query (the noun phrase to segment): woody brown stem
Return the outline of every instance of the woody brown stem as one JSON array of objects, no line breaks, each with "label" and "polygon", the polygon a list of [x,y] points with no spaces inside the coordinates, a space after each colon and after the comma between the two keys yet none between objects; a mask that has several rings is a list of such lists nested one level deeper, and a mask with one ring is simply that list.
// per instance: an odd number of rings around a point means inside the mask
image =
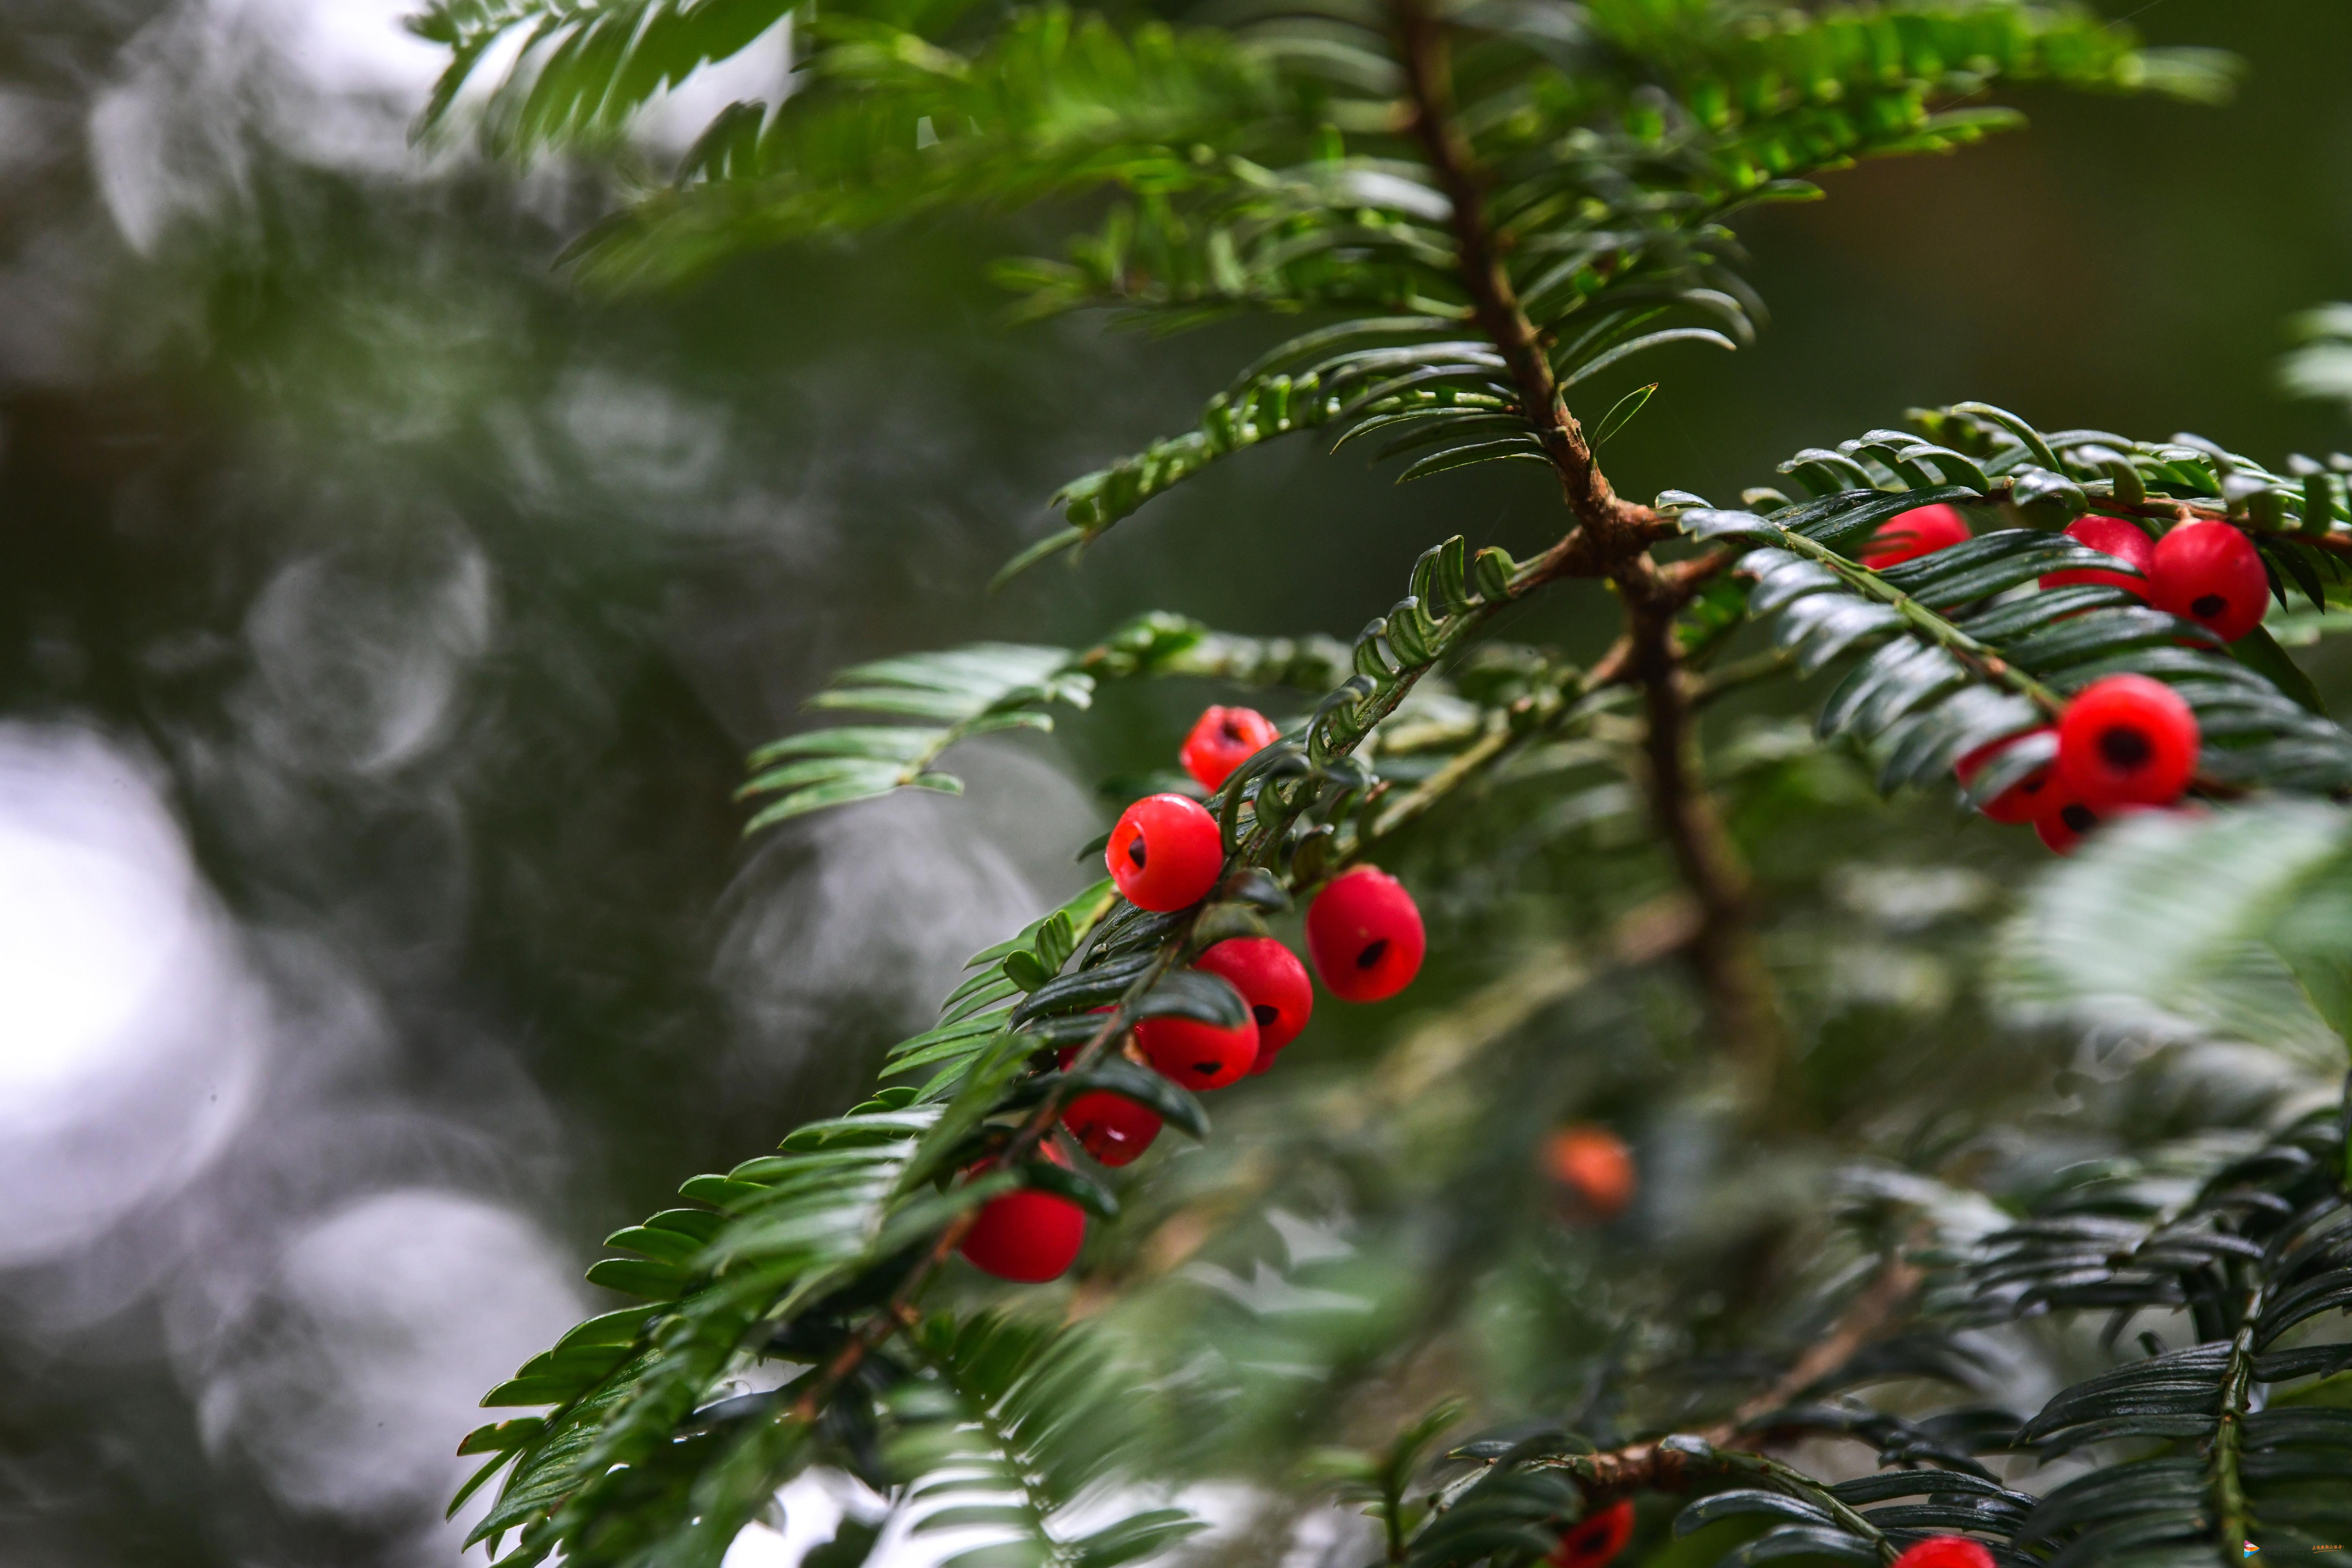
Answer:
[{"label": "woody brown stem", "polygon": [[1731,1418],[1696,1434],[1698,1444],[1648,1441],[1570,1459],[1566,1465],[1579,1479],[1591,1506],[1599,1507],[1645,1490],[1676,1491],[1726,1473],[1727,1467],[1709,1458],[1710,1452],[1740,1453],[1761,1447],[1771,1433],[1753,1424],[1801,1398],[1807,1391],[1841,1371],[1900,1318],[1923,1283],[1923,1271],[1899,1256],[1892,1257],[1870,1287],[1852,1302],[1825,1336],[1809,1348],[1771,1386],[1742,1405]]},{"label": "woody brown stem", "polygon": [[1595,574],[1601,563],[1641,550],[1655,536],[1660,521],[1653,510],[1618,498],[1599,466],[1581,425],[1567,408],[1539,334],[1519,304],[1496,236],[1486,217],[1483,173],[1455,117],[1447,36],[1439,18],[1417,0],[1394,0],[1391,12],[1407,81],[1412,132],[1421,143],[1449,207],[1458,275],[1470,297],[1475,321],[1505,361],[1524,415],[1559,476],[1565,500],[1580,526],[1547,552],[1545,575]]},{"label": "woody brown stem", "polygon": [[1756,1102],[1760,1104],[1778,1075],[1785,1050],[1773,990],[1750,924],[1751,891],[1746,868],[1698,773],[1693,697],[1675,638],[1675,616],[1679,602],[1644,556],[1628,563],[1615,577],[1630,622],[1624,668],[1643,692],[1646,723],[1643,749],[1645,781],[1654,826],[1697,905],[1698,918],[1687,949],[1716,1027],[1747,1065]]}]

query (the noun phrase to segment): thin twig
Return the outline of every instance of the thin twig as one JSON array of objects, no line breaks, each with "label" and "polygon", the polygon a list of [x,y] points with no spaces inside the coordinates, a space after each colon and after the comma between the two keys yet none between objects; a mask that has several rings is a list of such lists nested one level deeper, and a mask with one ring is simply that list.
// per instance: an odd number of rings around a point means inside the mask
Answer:
[{"label": "thin twig", "polygon": [[1545,575],[1597,575],[1599,563],[1645,548],[1660,519],[1651,509],[1618,498],[1598,464],[1582,426],[1566,406],[1539,333],[1521,308],[1484,210],[1485,175],[1455,116],[1448,44],[1443,22],[1419,0],[1392,0],[1391,15],[1412,111],[1411,131],[1421,142],[1449,206],[1459,277],[1471,296],[1474,318],[1507,363],[1525,416],[1558,473],[1567,503],[1580,525],[1544,557]]},{"label": "thin twig", "polygon": [[1747,870],[1698,773],[1694,707],[1675,642],[1675,597],[1658,591],[1645,557],[1630,563],[1616,578],[1631,623],[1625,670],[1643,690],[1647,725],[1643,749],[1648,798],[1654,826],[1699,909],[1688,951],[1716,1026],[1748,1066],[1755,1103],[1764,1104],[1786,1051],[1772,986],[1750,925],[1751,894]]},{"label": "thin twig", "polygon": [[1678,1491],[1723,1472],[1723,1466],[1708,1463],[1707,1451],[1732,1453],[1759,1448],[1769,1439],[1771,1430],[1753,1425],[1845,1368],[1903,1313],[1923,1283],[1923,1271],[1898,1255],[1891,1258],[1869,1288],[1851,1302],[1826,1335],[1809,1348],[1769,1388],[1743,1404],[1730,1418],[1697,1434],[1698,1444],[1650,1440],[1600,1453],[1570,1457],[1561,1463],[1578,1478],[1591,1506],[1601,1506],[1645,1490]]}]

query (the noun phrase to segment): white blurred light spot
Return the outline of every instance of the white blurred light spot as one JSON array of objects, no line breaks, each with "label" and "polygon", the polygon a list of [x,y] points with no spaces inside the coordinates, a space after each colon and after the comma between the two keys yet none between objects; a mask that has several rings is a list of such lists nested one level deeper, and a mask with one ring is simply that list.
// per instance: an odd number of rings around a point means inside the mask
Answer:
[{"label": "white blurred light spot", "polygon": [[845,1519],[872,1524],[888,1513],[887,1501],[843,1471],[822,1468],[803,1472],[779,1492],[775,1500],[776,1524],[754,1523],[745,1528],[730,1546],[721,1568],[797,1568],[812,1549],[834,1540]]},{"label": "white blurred light spot", "polygon": [[207,1444],[236,1443],[257,1459],[272,1490],[291,1504],[381,1528],[413,1527],[455,1554],[468,1516],[445,1527],[437,1522],[440,1506],[479,1459],[456,1458],[456,1443],[471,1427],[499,1416],[478,1409],[479,1395],[569,1329],[582,1313],[568,1264],[528,1218],[504,1207],[446,1191],[414,1188],[370,1195],[299,1232],[282,1249],[276,1281],[208,1382],[198,1408]]},{"label": "white blurred light spot", "polygon": [[81,1246],[108,1223],[184,1181],[213,1156],[243,1117],[265,1046],[262,1008],[221,919],[194,875],[180,831],[141,764],[86,731],[0,725],[0,999],[8,1025],[0,1037],[0,1190],[27,1196],[0,1236],[0,1263],[24,1262]]},{"label": "white blurred light spot", "polygon": [[131,1041],[138,1018],[154,1002],[158,984],[184,953],[191,936],[183,892],[153,859],[124,856],[125,846],[94,846],[55,836],[16,820],[0,819],[0,985],[11,1019],[6,1045],[0,1047],[0,1109],[21,1120],[77,1077],[104,1070],[107,1057]]}]

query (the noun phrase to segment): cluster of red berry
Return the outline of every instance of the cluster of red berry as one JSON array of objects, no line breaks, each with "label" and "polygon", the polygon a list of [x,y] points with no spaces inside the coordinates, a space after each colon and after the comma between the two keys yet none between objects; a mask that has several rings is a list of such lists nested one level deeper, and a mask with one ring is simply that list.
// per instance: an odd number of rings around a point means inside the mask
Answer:
[{"label": "cluster of red berry", "polygon": [[[1551,1568],[1601,1568],[1613,1560],[1630,1542],[1635,1528],[1635,1510],[1632,1500],[1622,1500],[1581,1520],[1563,1532],[1547,1560]],[[1985,1545],[1965,1537],[1943,1536],[1921,1541],[1902,1552],[1893,1568],[1997,1568],[1996,1561]]]},{"label": "cluster of red berry", "polygon": [[[1129,1034],[1135,1050],[1161,1075],[1194,1091],[1223,1088],[1248,1073],[1264,1073],[1309,1021],[1315,995],[1304,965],[1283,943],[1270,937],[1244,936],[1217,942],[1194,957],[1192,968],[1221,977],[1241,996],[1247,1016],[1235,1029],[1178,1016],[1141,1019]],[[1368,864],[1333,878],[1311,900],[1305,921],[1308,954],[1326,988],[1345,1002],[1376,1002],[1397,994],[1416,976],[1425,952],[1424,927],[1412,897],[1395,879]],[[1106,847],[1107,865],[1120,893],[1137,908],[1161,913],[1187,910],[1211,894],[1224,870],[1224,850],[1216,817],[1188,796],[1160,793],[1137,801],[1120,816]],[[986,1203],[960,1245],[964,1256],[987,1273],[1024,1283],[1058,1278],[1075,1258],[1085,1236],[1084,1212],[1064,1197],[1025,1188]],[[1062,1111],[1062,1126],[1089,1155],[1106,1166],[1123,1166],[1139,1157],[1160,1133],[1162,1120],[1148,1108],[1107,1090],[1077,1095]],[[1248,757],[1278,737],[1274,724],[1252,710],[1212,707],[1201,717],[1179,756],[1202,788],[1213,792]],[[1045,1157],[1066,1164],[1061,1152],[1047,1145]]]},{"label": "cluster of red berry", "polygon": [[[2095,680],[2074,697],[2056,723],[2057,756],[1981,806],[1985,815],[2002,823],[2032,824],[2049,848],[2064,855],[2100,820],[2130,811],[2172,806],[2194,777],[2201,738],[2193,711],[2174,690],[2151,678],[2126,674]],[[2156,542],[2129,520],[2092,515],[2067,527],[2065,535],[2132,568],[2128,573],[2081,566],[2047,574],[2038,583],[2045,590],[2081,584],[2117,588],[2175,616],[2200,624],[2226,643],[2243,637],[2262,623],[2269,593],[2268,576],[2256,548],[2242,531],[2222,521],[2181,523]],[[1966,542],[1971,536],[1965,520],[1949,505],[1935,505],[1900,513],[1874,534],[1860,559],[1877,571]],[[1993,742],[1959,757],[1955,770],[1965,786],[2000,752],[2033,735],[2051,733],[2048,727]]]}]

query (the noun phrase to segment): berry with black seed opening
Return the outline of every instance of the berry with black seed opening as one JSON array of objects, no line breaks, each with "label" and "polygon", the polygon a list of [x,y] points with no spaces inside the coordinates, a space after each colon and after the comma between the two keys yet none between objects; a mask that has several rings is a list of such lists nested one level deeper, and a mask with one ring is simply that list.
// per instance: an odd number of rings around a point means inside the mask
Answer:
[{"label": "berry with black seed opening", "polygon": [[2074,584],[2091,584],[2118,588],[2144,601],[2149,599],[2156,543],[2136,524],[2125,519],[2088,515],[2077,520],[2063,531],[2065,536],[2087,547],[2120,560],[2134,570],[2132,574],[2093,567],[2069,567],[2040,577],[2038,585],[2044,590]]},{"label": "berry with black seed opening", "polygon": [[1637,1186],[1637,1172],[1632,1152],[1622,1140],[1605,1127],[1588,1124],[1559,1129],[1547,1139],[1542,1157],[1544,1170],[1559,1188],[1565,1217],[1575,1224],[1604,1224],[1621,1215],[1630,1205]]},{"label": "berry with black seed opening", "polygon": [[2095,812],[2105,813],[2123,805],[2167,805],[2179,797],[2194,775],[2200,747],[2199,725],[2188,702],[2170,688],[2144,675],[2124,674],[2095,680],[2074,698],[2059,721],[2058,771],[2069,793]]},{"label": "berry with black seed opening", "polygon": [[[1084,1241],[1086,1224],[1084,1210],[1067,1199],[1033,1188],[1023,1188],[992,1199],[981,1205],[973,1224],[958,1245],[958,1250],[978,1268],[998,1278],[1020,1283],[1038,1283],[1059,1278],[1074,1262]],[[1067,1164],[1067,1159],[1049,1146],[1041,1146],[1039,1154],[1055,1163]],[[974,1176],[988,1171],[992,1161],[972,1167]]]},{"label": "berry with black seed opening", "polygon": [[1220,1089],[1238,1079],[1254,1067],[1259,1053],[1259,1033],[1254,1018],[1245,1017],[1240,1028],[1229,1029],[1189,1017],[1168,1016],[1139,1020],[1135,1036],[1145,1057],[1160,1074],[1194,1091]]},{"label": "berry with black seed opening", "polygon": [[2225,521],[2199,520],[2174,528],[2153,548],[2151,602],[2158,608],[2204,625],[2224,642],[2232,642],[2252,631],[2263,620],[2269,599],[2269,579],[2256,547],[2242,531]]},{"label": "berry with black seed opening", "polygon": [[1280,736],[1277,728],[1264,715],[1250,708],[1213,706],[1204,710],[1180,750],[1180,763],[1205,790],[1216,791],[1238,765]]},{"label": "berry with black seed opening", "polygon": [[1860,563],[1875,572],[1967,542],[1972,536],[1964,517],[1951,505],[1939,503],[1913,509],[1897,514],[1875,530],[1859,554]]},{"label": "berry with black seed opening", "polygon": [[1635,1511],[1632,1500],[1623,1500],[1591,1514],[1564,1532],[1546,1560],[1554,1568],[1598,1568],[1614,1559],[1630,1542],[1635,1526]]},{"label": "berry with black seed opening", "polygon": [[2044,792],[2042,813],[2034,818],[2035,831],[2047,848],[2060,856],[2070,856],[2082,838],[2099,824],[2103,817],[2072,792],[2062,780],[2055,780]]},{"label": "berry with black seed opening", "polygon": [[1417,975],[1426,947],[1422,920],[1411,896],[1395,879],[1375,867],[1362,864],[1341,874],[1318,893],[1308,910],[1306,923],[1308,952],[1318,977],[1334,994],[1349,1002],[1376,1002],[1397,994]]},{"label": "berry with black seed opening", "polygon": [[1997,1568],[1996,1560],[1988,1548],[1976,1541],[1958,1536],[1940,1536],[1922,1541],[1905,1551],[1896,1560],[1894,1568]]},{"label": "berry with black seed opening", "polygon": [[1061,1122],[1090,1157],[1107,1166],[1117,1167],[1131,1163],[1150,1147],[1163,1126],[1162,1119],[1155,1112],[1122,1096],[1106,1090],[1091,1090],[1076,1097],[1063,1110]]},{"label": "berry with black seed opening", "polygon": [[1277,1053],[1302,1031],[1312,1014],[1313,989],[1303,964],[1283,943],[1269,937],[1237,937],[1216,942],[1193,961],[1196,968],[1223,976],[1235,987],[1250,1008],[1258,1031],[1258,1053],[1251,1072],[1263,1073],[1271,1067]]},{"label": "berry with black seed opening", "polygon": [[[1997,823],[2020,825],[2034,821],[2043,809],[2043,797],[2054,775],[2054,764],[2043,764],[1979,807],[1982,814]],[[2051,732],[2047,727],[2003,738],[1969,751],[1956,761],[1954,773],[1963,788],[1969,786],[1977,773],[2000,752],[2032,736]]]},{"label": "berry with black seed opening", "polygon": [[1216,819],[1200,804],[1180,795],[1160,793],[1130,804],[1116,824],[1106,848],[1106,864],[1120,893],[1139,909],[1158,912],[1180,911],[1201,900],[1214,886],[1223,868],[1223,844]]}]

